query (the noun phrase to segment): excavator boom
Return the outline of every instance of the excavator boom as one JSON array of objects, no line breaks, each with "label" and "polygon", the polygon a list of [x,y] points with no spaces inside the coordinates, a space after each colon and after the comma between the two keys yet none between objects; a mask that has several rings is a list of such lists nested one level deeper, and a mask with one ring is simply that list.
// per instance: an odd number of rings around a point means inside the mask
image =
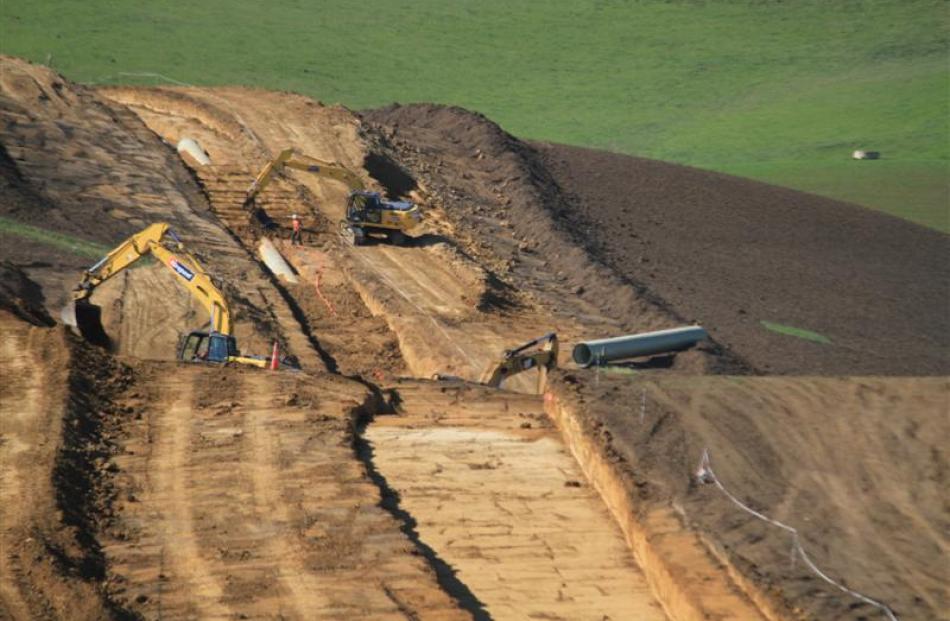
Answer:
[{"label": "excavator boom", "polygon": [[[212,331],[229,335],[232,329],[229,309],[222,293],[213,282],[210,275],[192,254],[187,251],[166,223],[155,223],[128,238],[83,274],[83,279],[73,292],[73,308],[86,301],[98,286],[149,254],[171,270],[208,313]],[[82,329],[79,316],[67,306],[63,313],[64,323]],[[168,249],[165,244],[173,241],[177,254]],[[76,318],[69,322],[70,316]]]},{"label": "excavator boom", "polygon": [[313,173],[343,182],[352,190],[364,190],[364,184],[360,177],[340,164],[321,160],[307,156],[295,154],[292,147],[284,150],[262,168],[246,192],[243,205],[246,209],[250,208],[254,201],[256,196],[268,186],[274,175],[282,171],[284,167]]},{"label": "excavator boom", "polygon": [[505,380],[520,373],[533,369],[538,369],[539,373],[538,384],[538,391],[542,393],[547,377],[547,372],[557,367],[558,345],[558,339],[556,334],[552,332],[523,344],[514,349],[504,352],[502,359],[493,365],[484,373],[480,383],[493,387],[500,387]]}]

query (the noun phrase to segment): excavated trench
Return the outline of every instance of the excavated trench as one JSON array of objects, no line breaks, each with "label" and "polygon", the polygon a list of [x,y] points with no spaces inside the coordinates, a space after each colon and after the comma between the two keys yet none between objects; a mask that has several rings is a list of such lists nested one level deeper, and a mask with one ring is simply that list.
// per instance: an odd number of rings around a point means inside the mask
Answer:
[{"label": "excavated trench", "polygon": [[[727,539],[706,540],[696,508],[651,493],[610,442],[627,429],[626,404],[609,393],[601,402],[553,385],[545,396],[519,392],[534,383],[527,373],[502,391],[473,383],[501,351],[553,329],[567,342],[584,333],[611,333],[623,326],[599,300],[607,290],[596,269],[567,270],[587,260],[531,208],[551,195],[527,191],[518,180],[540,169],[519,167],[512,141],[457,139],[458,123],[445,126],[457,154],[390,148],[350,112],[293,95],[240,89],[75,89],[45,69],[2,58],[4,116],[13,160],[25,162],[23,181],[49,192],[48,208],[107,223],[97,240],[111,243],[151,220],[168,220],[199,242],[236,308],[237,339],[252,352],[266,352],[276,338],[301,359],[306,374],[175,364],[156,354],[192,312],[151,269],[133,271],[103,290],[106,329],[134,372],[134,387],[109,355],[68,358],[54,334],[3,328],[3,429],[0,514],[11,527],[0,533],[0,611],[14,618],[199,618],[620,619],[799,618],[808,612],[792,604],[815,594],[810,581],[796,585],[805,595],[784,600],[766,566],[733,568]],[[428,201],[426,227],[412,247],[343,247],[334,231],[346,189],[297,171],[278,179],[260,201],[276,223],[302,213],[309,227],[306,248],[278,244],[302,277],[296,286],[276,281],[253,257],[255,229],[239,205],[248,181],[269,155],[288,147],[365,171],[369,184],[396,198],[410,193]],[[622,286],[607,302],[621,305],[639,330],[670,319]],[[176,144],[182,132],[199,141],[214,163],[186,175],[178,157],[154,137]],[[685,452],[661,448],[672,463],[667,474],[686,486]],[[716,369],[698,354],[670,371]],[[50,268],[43,284],[61,285],[67,268]],[[451,382],[423,381],[435,371],[465,379]],[[617,408],[612,429],[592,416]],[[89,207],[100,198],[110,201],[100,214]],[[95,161],[82,150],[95,143]]]},{"label": "excavated trench", "polygon": [[[553,426],[540,396],[495,390],[468,383],[446,385],[420,380],[396,380],[401,368],[420,378],[440,370],[471,379],[514,342],[534,337],[540,318],[528,310],[487,312],[479,307],[488,271],[440,244],[422,244],[410,249],[379,245],[354,250],[342,247],[330,231],[317,230],[315,249],[281,248],[306,283],[317,282],[316,288],[276,286],[304,335],[332,372],[350,369],[349,375],[377,394],[395,394],[395,413],[379,414],[356,431],[353,456],[377,491],[381,504],[453,602],[475,618],[653,619],[686,618],[704,606],[682,605],[683,589],[669,589],[657,575],[662,565],[637,547],[608,509],[598,475],[567,450],[575,445],[570,426]],[[380,317],[401,353],[401,361],[378,373],[370,360],[378,351],[322,344],[338,328],[358,338],[361,331],[334,314],[332,301],[325,299],[327,314],[315,300],[326,277],[334,277],[360,301],[349,309],[358,324],[377,330]],[[275,152],[292,144],[308,154],[310,145],[327,143],[328,137],[310,115],[301,124],[285,114],[286,136],[271,116],[257,117],[267,103],[255,95],[255,106],[242,108],[241,123],[258,144]],[[266,208],[277,219],[293,213],[310,213],[318,225],[334,221],[340,193],[307,176],[290,175],[295,191],[282,194],[279,203]],[[228,106],[251,105],[242,92],[206,95],[193,91],[161,101],[163,110],[136,108],[138,94],[125,90],[120,96],[163,138],[175,126],[175,106],[190,98],[220,105],[219,116],[226,117]],[[196,169],[203,191],[222,225],[252,253],[244,213],[233,210],[235,179]],[[362,161],[371,177],[399,196],[416,189],[415,181],[391,160],[364,155]],[[200,126],[191,121],[190,132],[220,161],[229,137],[218,133],[202,136]],[[246,145],[234,144],[230,149],[238,154]]]},{"label": "excavated trench", "polygon": [[[381,496],[381,507],[392,515],[400,529],[435,574],[439,587],[475,619],[512,619],[529,618],[666,619],[662,605],[653,597],[648,581],[634,561],[617,526],[547,420],[540,397],[473,387],[451,389],[425,382],[405,382],[380,388],[378,379],[352,375],[376,394],[391,393],[399,405],[394,412],[380,412],[357,427],[353,449]],[[330,371],[338,374],[340,362],[320,347],[307,313],[288,288],[275,280],[271,283],[280,291],[308,339],[319,352]],[[392,314],[389,301],[376,298],[365,287],[356,287],[364,303],[385,315]],[[422,367],[412,356],[412,335],[401,347],[409,369]],[[287,252],[299,273],[307,273],[300,257]]]}]

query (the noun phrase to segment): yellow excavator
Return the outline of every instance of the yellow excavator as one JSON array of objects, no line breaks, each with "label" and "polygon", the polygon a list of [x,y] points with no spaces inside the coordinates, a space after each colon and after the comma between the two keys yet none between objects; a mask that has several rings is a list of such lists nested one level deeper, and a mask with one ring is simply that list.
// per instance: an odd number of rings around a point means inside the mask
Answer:
[{"label": "yellow excavator", "polygon": [[350,190],[347,200],[345,216],[339,225],[341,235],[353,245],[362,245],[372,236],[382,236],[394,245],[404,245],[410,239],[405,233],[418,225],[422,218],[419,207],[410,202],[392,201],[383,198],[380,193],[366,190],[363,182],[358,175],[338,163],[328,162],[307,156],[296,154],[292,148],[287,148],[262,168],[246,192],[243,207],[251,212],[266,226],[272,224],[255,205],[255,198],[267,187],[274,175],[280,173],[285,167],[321,175],[345,183]]},{"label": "yellow excavator", "polygon": [[487,386],[500,387],[505,380],[518,374],[533,369],[537,369],[539,373],[538,382],[538,393],[543,392],[547,381],[547,373],[557,367],[557,358],[559,350],[557,334],[552,332],[527,342],[511,350],[506,350],[503,354],[502,359],[488,369],[481,378],[480,383]]},{"label": "yellow excavator", "polygon": [[[537,369],[539,373],[538,382],[538,392],[543,393],[546,384],[548,372],[556,368],[559,349],[557,334],[553,332],[527,342],[511,350],[506,350],[500,360],[490,366],[483,374],[479,382],[483,385],[498,388],[508,379],[523,372],[533,369]],[[431,378],[440,381],[462,381],[459,377],[437,373]]]},{"label": "yellow excavator", "polygon": [[210,314],[210,330],[193,330],[181,339],[177,354],[179,360],[189,362],[239,363],[265,368],[269,361],[263,357],[241,356],[233,336],[230,311],[224,296],[208,273],[194,256],[186,250],[181,241],[166,223],[155,223],[128,238],[98,262],[83,273],[82,280],[72,293],[72,300],[62,311],[63,323],[76,329],[89,340],[101,342],[107,340],[101,326],[101,309],[90,302],[89,298],[98,286],[147,255],[151,255],[174,273],[193,296]]}]

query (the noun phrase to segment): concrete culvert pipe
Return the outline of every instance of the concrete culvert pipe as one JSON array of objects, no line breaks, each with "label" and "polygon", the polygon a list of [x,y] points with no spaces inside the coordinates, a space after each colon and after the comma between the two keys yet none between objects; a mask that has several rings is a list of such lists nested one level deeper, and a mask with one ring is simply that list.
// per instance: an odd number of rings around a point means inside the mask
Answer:
[{"label": "concrete culvert pipe", "polygon": [[197,141],[191,138],[182,138],[177,145],[177,150],[181,156],[181,154],[187,154],[195,161],[202,166],[211,164],[210,157],[201,147]]},{"label": "concrete culvert pipe", "polygon": [[262,259],[267,266],[275,275],[284,280],[295,284],[299,282],[296,274],[280,253],[271,240],[266,237],[261,239],[258,250]]},{"label": "concrete culvert pipe", "polygon": [[573,347],[572,355],[574,362],[584,368],[613,361],[681,350],[691,347],[708,336],[706,331],[699,325],[682,327],[646,333],[582,342]]}]

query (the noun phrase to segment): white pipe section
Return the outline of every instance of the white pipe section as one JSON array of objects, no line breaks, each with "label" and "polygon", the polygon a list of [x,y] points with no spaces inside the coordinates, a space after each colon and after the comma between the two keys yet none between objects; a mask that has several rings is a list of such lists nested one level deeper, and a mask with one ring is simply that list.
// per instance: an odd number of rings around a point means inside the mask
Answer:
[{"label": "white pipe section", "polygon": [[194,159],[199,164],[203,166],[212,164],[208,155],[201,147],[198,142],[191,138],[182,138],[177,145],[177,150],[179,154],[186,153]]},{"label": "white pipe section", "polygon": [[258,249],[261,258],[270,270],[276,275],[286,281],[295,284],[299,282],[298,277],[290,266],[282,256],[276,247],[267,237],[261,239]]},{"label": "white pipe section", "polygon": [[612,361],[686,349],[709,336],[701,326],[688,326],[652,332],[584,342],[578,344],[573,348],[572,355],[574,361],[583,368]]}]

